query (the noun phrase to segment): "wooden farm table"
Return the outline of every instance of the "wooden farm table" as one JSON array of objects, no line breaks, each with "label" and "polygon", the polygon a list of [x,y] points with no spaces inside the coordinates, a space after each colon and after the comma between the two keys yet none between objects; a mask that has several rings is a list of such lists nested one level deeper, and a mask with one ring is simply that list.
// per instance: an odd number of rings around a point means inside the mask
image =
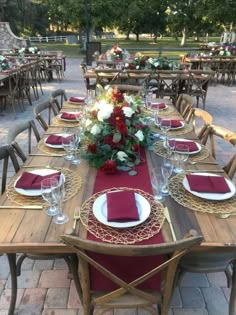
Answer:
[{"label": "wooden farm table", "polygon": [[[16,288],[16,253],[39,254],[65,254],[74,255],[68,247],[60,241],[60,235],[68,232],[73,227],[73,217],[75,208],[79,206],[92,195],[93,191],[96,174],[96,169],[92,168],[84,161],[78,166],[73,166],[61,156],[57,157],[45,154],[37,148],[33,155],[29,157],[17,175],[12,181],[24,171],[36,168],[43,168],[47,165],[56,168],[66,168],[75,171],[82,178],[83,182],[81,187],[73,197],[64,203],[63,208],[70,218],[69,222],[63,225],[58,225],[54,224],[51,217],[47,216],[43,210],[19,209],[14,201],[11,201],[5,192],[0,198],[0,220],[1,224],[0,237],[0,253],[8,255],[10,263],[12,278],[12,283]],[[204,236],[204,242],[195,250],[199,250],[210,247],[235,251],[236,243],[236,216],[232,216],[227,219],[221,219],[212,214],[208,214],[203,212],[194,211],[180,205],[169,196],[164,203],[168,206],[177,239],[181,239],[190,229],[194,229]],[[146,156],[149,170],[154,166],[161,166],[162,158],[152,151],[147,151]],[[198,163],[194,165],[187,165],[188,170],[204,170],[220,171],[220,167],[216,165]],[[162,233],[165,241],[172,240],[170,228],[167,222],[165,222],[162,229]],[[76,229],[76,233],[82,237],[86,237],[87,232],[83,225],[78,221]],[[62,132],[64,128],[56,124],[48,129],[47,133],[55,133]],[[197,139],[192,131],[182,135],[177,136],[182,138]],[[172,118],[179,117],[179,114],[174,110],[168,116]],[[15,302],[13,297],[9,313],[13,311]],[[13,209],[4,209],[3,206],[13,206]],[[212,157],[208,157],[205,161],[213,161]],[[163,116],[168,117],[164,111]],[[31,204],[29,196],[29,202],[26,204]]]}]

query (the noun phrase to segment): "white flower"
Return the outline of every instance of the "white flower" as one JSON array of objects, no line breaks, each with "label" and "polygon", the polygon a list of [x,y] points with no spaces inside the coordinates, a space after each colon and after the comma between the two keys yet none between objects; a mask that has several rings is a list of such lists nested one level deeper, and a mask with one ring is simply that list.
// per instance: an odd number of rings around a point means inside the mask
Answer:
[{"label": "white flower", "polygon": [[92,123],[93,122],[89,119],[86,119],[85,123],[85,127],[87,127],[91,125]]},{"label": "white flower", "polygon": [[19,48],[19,53],[23,53],[25,50],[25,48],[23,46],[20,50]]},{"label": "white flower", "polygon": [[125,116],[129,118],[134,114],[134,112],[132,108],[130,107],[125,106],[125,107],[122,108],[122,112],[123,111]]},{"label": "white flower", "polygon": [[5,57],[1,55],[0,56],[0,61],[6,60],[5,59]]},{"label": "white flower", "polygon": [[29,52],[34,53],[35,52],[35,48],[33,47],[29,47],[28,51],[29,49]]},{"label": "white flower", "polygon": [[117,158],[121,161],[125,161],[126,159],[127,157],[128,159],[128,155],[124,152],[122,151],[118,151],[117,154]]},{"label": "white flower", "polygon": [[90,131],[93,135],[97,135],[100,134],[101,130],[100,126],[96,124],[91,128],[91,131]]},{"label": "white flower", "polygon": [[110,118],[111,114],[113,111],[113,105],[112,105],[108,103],[104,100],[102,100],[98,105],[98,112],[97,116],[99,121],[104,121],[106,119]]},{"label": "white flower", "polygon": [[144,139],[144,135],[142,131],[141,130],[137,131],[134,135],[140,140],[138,141],[143,141]]}]

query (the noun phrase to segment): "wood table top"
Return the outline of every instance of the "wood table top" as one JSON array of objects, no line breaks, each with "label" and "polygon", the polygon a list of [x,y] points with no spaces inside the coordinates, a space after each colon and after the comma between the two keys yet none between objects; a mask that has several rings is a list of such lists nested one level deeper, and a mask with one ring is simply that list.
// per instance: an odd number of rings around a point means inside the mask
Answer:
[{"label": "wood table top", "polygon": [[[69,252],[68,248],[60,242],[60,235],[68,232],[73,226],[73,218],[75,207],[79,206],[92,195],[96,174],[96,169],[91,167],[84,161],[78,166],[72,165],[62,157],[44,156],[35,155],[28,158],[24,166],[29,166],[32,168],[26,168],[22,167],[18,174],[11,180],[13,181],[24,171],[42,167],[49,165],[56,168],[67,168],[74,171],[84,180],[81,188],[76,195],[64,203],[63,208],[70,218],[67,224],[61,225],[54,224],[51,217],[47,216],[43,210],[36,210],[18,209],[17,206],[13,209],[0,209],[0,220],[1,224],[0,235],[0,253],[51,253],[64,253]],[[194,229],[204,236],[205,241],[200,247],[211,246],[223,247],[227,244],[231,245],[230,248],[236,246],[236,216],[231,216],[227,219],[220,219],[214,215],[191,210],[180,205],[169,196],[166,199],[165,203],[168,207],[177,238],[178,239],[182,238],[190,229]],[[147,161],[150,168],[161,164],[162,158],[151,151],[147,151]],[[206,169],[211,170],[221,169],[216,165],[204,164],[196,164],[194,165],[187,165],[188,169],[197,170]],[[0,206],[17,205],[8,198],[5,192],[0,198]],[[171,236],[170,229],[166,221],[162,230],[165,241],[171,241]],[[84,237],[87,232],[78,220],[77,227],[77,233]],[[55,126],[48,129],[47,134],[60,132],[64,129],[59,126]],[[189,133],[178,137],[182,138],[197,139],[193,132]],[[175,111],[170,114],[171,118],[176,118],[180,115]],[[37,147],[33,154],[43,154]],[[208,157],[205,161],[213,161],[212,157]]]}]

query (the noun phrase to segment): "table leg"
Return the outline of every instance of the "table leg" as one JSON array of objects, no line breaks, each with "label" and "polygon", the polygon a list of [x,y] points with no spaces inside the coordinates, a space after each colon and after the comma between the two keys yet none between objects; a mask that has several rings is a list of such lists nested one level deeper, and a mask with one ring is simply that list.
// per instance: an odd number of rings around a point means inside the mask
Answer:
[{"label": "table leg", "polygon": [[11,293],[11,297],[10,304],[9,308],[8,315],[13,315],[14,313],[16,303],[17,293],[17,282],[16,265],[16,254],[7,254],[8,259],[9,263],[10,272],[11,278],[11,287],[12,285]]},{"label": "table leg", "polygon": [[236,261],[233,261],[232,265],[233,267],[232,281],[232,285],[230,297],[229,304],[229,315],[235,315],[236,313]]}]

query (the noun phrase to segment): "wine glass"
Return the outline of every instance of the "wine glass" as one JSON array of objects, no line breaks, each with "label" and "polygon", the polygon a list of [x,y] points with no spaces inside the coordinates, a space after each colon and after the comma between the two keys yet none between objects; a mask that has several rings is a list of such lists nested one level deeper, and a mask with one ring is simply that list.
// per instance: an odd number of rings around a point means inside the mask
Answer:
[{"label": "wine glass", "polygon": [[167,132],[170,130],[171,126],[171,120],[169,119],[162,119],[161,122],[160,127],[163,133],[163,135],[162,139],[164,139],[164,143],[165,142],[164,144],[166,145],[167,148]]},{"label": "wine glass", "polygon": [[50,216],[54,216],[58,214],[59,212],[56,201],[52,193],[52,190],[59,185],[57,179],[53,178],[46,178],[48,179],[44,179],[41,183],[41,191],[42,197],[49,205],[49,206],[46,210],[46,214]]},{"label": "wine glass", "polygon": [[183,162],[187,161],[189,154],[189,147],[187,145],[181,144],[176,144],[175,148],[174,157],[174,158],[177,163],[176,167],[174,169],[175,173],[183,173],[184,171],[183,166]]},{"label": "wine glass", "polygon": [[153,190],[155,200],[162,202],[165,199],[162,193],[163,183],[163,178],[162,174],[161,174],[159,169],[155,168],[151,170],[151,183]]},{"label": "wine glass", "polygon": [[73,154],[73,139],[74,137],[72,133],[67,134],[67,136],[62,138],[62,145],[65,151],[66,151],[65,160],[71,161],[71,159],[72,161],[74,157]]},{"label": "wine glass", "polygon": [[52,193],[57,203],[58,207],[58,214],[55,216],[54,216],[53,220],[55,224],[63,224],[69,221],[69,218],[67,214],[63,213],[62,206],[63,200],[65,196],[65,188],[64,177],[63,177],[58,184],[52,191]]},{"label": "wine glass", "polygon": [[161,171],[163,178],[163,183],[162,192],[164,195],[168,195],[169,193],[168,185],[168,181],[172,173],[173,169],[173,162],[172,164],[170,160],[170,163],[166,163],[165,165],[164,162],[162,168],[161,166]]},{"label": "wine glass", "polygon": [[80,127],[76,128],[73,139],[72,143],[73,151],[73,159],[71,160],[71,164],[75,165],[79,165],[81,162],[81,161],[78,156],[78,152],[80,145],[82,129],[82,127],[78,126]]},{"label": "wine glass", "polygon": [[168,138],[167,136],[167,139],[166,152],[165,159],[167,164],[169,160],[170,161],[173,160],[174,150],[175,150],[176,140],[172,138]]}]

